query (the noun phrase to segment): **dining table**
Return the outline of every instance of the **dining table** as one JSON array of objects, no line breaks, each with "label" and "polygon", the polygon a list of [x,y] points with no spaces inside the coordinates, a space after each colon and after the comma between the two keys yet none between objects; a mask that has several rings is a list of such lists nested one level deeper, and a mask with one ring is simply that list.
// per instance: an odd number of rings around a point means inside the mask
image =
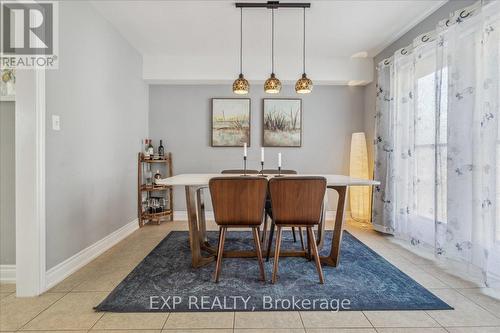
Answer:
[{"label": "dining table", "polygon": [[[202,174],[181,174],[166,178],[156,180],[157,185],[177,187],[184,187],[187,211],[189,235],[189,241],[191,253],[191,263],[193,267],[201,267],[214,261],[217,254],[217,248],[209,243],[206,223],[204,197],[204,192],[208,188],[210,179],[216,177],[234,177],[234,174],[222,174],[204,173]],[[338,193],[338,197],[331,247],[329,254],[325,256],[320,256],[321,263],[330,266],[337,266],[340,259],[340,250],[348,188],[352,186],[375,186],[381,184],[376,180],[353,178],[345,175],[325,174],[298,174],[296,175],[286,175],[286,177],[317,176],[324,177],[327,182],[327,190],[333,190]],[[318,225],[318,234],[317,241],[319,250],[323,247],[326,234],[326,217],[324,212]],[[229,251],[224,253],[224,257],[249,257],[256,256],[255,251]],[[297,256],[308,257],[308,252],[303,251],[280,251],[281,256]],[[271,179],[277,175],[260,175]]]}]

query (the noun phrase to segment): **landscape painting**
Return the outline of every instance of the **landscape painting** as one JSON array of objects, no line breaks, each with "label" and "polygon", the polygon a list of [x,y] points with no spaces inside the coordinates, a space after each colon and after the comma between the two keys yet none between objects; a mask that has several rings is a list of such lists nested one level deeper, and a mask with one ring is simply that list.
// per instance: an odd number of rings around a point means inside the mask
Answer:
[{"label": "landscape painting", "polygon": [[248,147],[250,144],[250,99],[234,99],[214,98],[212,101],[212,132],[211,143],[212,147],[242,147],[246,142]]},{"label": "landscape painting", "polygon": [[264,99],[263,114],[263,145],[269,147],[301,147],[302,131],[302,120],[301,99]]}]

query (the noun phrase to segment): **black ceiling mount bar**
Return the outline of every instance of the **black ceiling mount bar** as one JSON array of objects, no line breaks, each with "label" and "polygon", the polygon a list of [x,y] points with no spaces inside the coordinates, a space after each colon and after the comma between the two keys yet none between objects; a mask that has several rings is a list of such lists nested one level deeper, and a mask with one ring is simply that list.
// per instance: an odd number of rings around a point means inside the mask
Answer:
[{"label": "black ceiling mount bar", "polygon": [[269,9],[288,8],[310,8],[312,4],[308,3],[281,3],[278,1],[269,1],[265,3],[258,3],[240,2],[236,2],[235,4],[236,8],[265,8]]}]

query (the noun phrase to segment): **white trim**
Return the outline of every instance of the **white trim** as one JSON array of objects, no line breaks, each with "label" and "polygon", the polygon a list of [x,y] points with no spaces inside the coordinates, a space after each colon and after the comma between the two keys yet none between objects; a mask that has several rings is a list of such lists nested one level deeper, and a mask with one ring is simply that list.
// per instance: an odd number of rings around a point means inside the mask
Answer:
[{"label": "white trim", "polygon": [[447,0],[442,0],[437,2],[427,10],[420,15],[415,17],[415,19],[411,21],[404,27],[398,30],[398,32],[387,39],[376,47],[371,50],[370,55],[374,57],[378,56],[384,49],[391,45],[417,25],[449,1]]},{"label": "white trim", "polygon": [[45,69],[41,69],[35,71],[36,111],[36,159],[35,163],[36,173],[36,208],[35,216],[38,223],[39,253],[38,251],[39,261],[39,279],[40,293],[45,292],[46,280],[46,203],[45,205],[46,165],[45,161],[46,135],[45,129],[46,121],[46,93],[45,89],[46,85],[45,73]]},{"label": "white trim", "polygon": [[135,219],[93,244],[69,258],[50,269],[46,273],[46,290],[54,286],[76,271],[81,268],[131,234],[138,229],[138,220]]},{"label": "white trim", "polygon": [[0,265],[0,282],[5,283],[15,283],[16,279],[16,265]]},{"label": "white trim", "polygon": [[[187,221],[187,211],[183,210],[174,210],[174,220],[177,221]],[[330,210],[326,212],[326,219],[329,220],[333,220],[335,219],[336,211],[334,210]],[[214,218],[213,211],[206,211],[205,214],[205,218],[208,220],[214,220]],[[349,217],[350,215],[350,211],[346,211],[344,216]]]},{"label": "white trim", "polygon": [[15,152],[16,176],[15,174],[16,220],[16,293],[18,297],[27,297],[39,295],[45,291],[45,256],[46,252],[45,207],[45,115],[46,111],[45,80],[45,69],[25,70],[17,72],[16,89],[17,98],[15,105],[16,112],[15,128],[16,135]]}]

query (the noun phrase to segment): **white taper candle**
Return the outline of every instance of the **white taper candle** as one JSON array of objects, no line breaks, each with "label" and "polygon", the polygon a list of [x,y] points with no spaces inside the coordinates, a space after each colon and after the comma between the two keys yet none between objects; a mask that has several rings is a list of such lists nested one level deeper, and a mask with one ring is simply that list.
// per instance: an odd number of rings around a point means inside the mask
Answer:
[{"label": "white taper candle", "polygon": [[247,157],[247,144],[245,141],[244,146],[244,157]]},{"label": "white taper candle", "polygon": [[282,157],[281,153],[282,152],[278,153],[278,167],[281,167],[282,165]]},{"label": "white taper candle", "polygon": [[261,148],[261,162],[264,162],[264,148]]}]

